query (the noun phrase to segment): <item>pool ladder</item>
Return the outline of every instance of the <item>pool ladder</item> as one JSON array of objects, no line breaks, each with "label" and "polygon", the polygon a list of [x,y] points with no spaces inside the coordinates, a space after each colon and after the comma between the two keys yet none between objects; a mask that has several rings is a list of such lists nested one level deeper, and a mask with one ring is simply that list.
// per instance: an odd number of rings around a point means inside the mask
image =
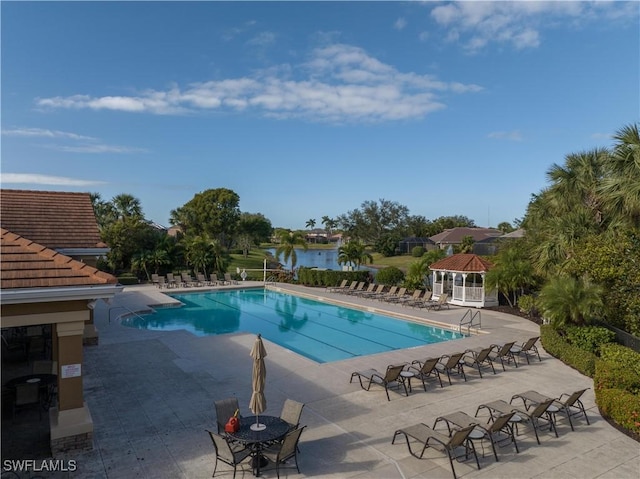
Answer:
[{"label": "pool ladder", "polygon": [[[481,329],[481,311],[479,310],[468,309],[460,320],[458,329],[461,334],[463,333],[463,327],[466,326],[466,335],[470,335],[470,329],[475,326],[477,329]],[[478,321],[477,324],[474,324],[476,317]]]}]

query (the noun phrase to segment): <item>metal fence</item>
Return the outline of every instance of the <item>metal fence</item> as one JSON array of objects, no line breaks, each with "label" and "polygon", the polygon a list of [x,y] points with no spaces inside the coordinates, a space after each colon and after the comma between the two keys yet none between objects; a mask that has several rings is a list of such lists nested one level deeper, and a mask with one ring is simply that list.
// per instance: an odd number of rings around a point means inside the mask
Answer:
[{"label": "metal fence", "polygon": [[617,328],[604,322],[600,321],[594,321],[598,325],[604,327],[612,331],[616,334],[616,341],[621,344],[632,349],[637,352],[640,352],[640,338],[633,335]]}]

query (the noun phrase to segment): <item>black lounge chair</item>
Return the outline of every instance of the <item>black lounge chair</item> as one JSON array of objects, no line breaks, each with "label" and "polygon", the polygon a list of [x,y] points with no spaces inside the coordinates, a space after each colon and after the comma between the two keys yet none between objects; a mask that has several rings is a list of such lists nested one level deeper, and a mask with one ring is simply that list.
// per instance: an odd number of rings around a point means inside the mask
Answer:
[{"label": "black lounge chair", "polygon": [[455,353],[451,355],[443,355],[439,360],[436,366],[437,370],[441,373],[443,372],[446,373],[450,386],[451,384],[451,374],[457,374],[463,376],[465,383],[467,380],[464,370],[464,362],[462,359],[464,353]]},{"label": "black lounge chair", "polygon": [[[478,457],[473,442],[469,440],[469,436],[476,426],[474,425],[455,431],[451,437],[445,435],[435,431],[427,425],[421,423],[402,429],[396,430],[392,440],[393,445],[397,436],[401,434],[405,436],[408,449],[411,455],[419,459],[423,457],[425,450],[430,447],[442,450],[447,453],[451,467],[454,479],[457,479],[453,459],[459,460],[462,456],[458,452],[462,446],[465,459],[468,459],[470,452],[474,455],[478,469],[480,469]],[[412,450],[409,438],[412,438],[422,445],[422,449],[419,455]]]},{"label": "black lounge chair", "polygon": [[[559,411],[563,412],[568,418],[572,431],[575,431],[571,417],[584,415],[586,421],[589,426],[590,423],[585,408],[580,398],[588,388],[580,390],[576,391],[571,394],[564,393],[558,398],[553,399],[552,405],[549,408],[549,413],[554,414]],[[526,392],[514,395],[511,400],[520,398],[527,409],[529,409],[535,405],[550,399],[551,398],[535,391],[526,391]]]},{"label": "black lounge chair", "polygon": [[518,367],[516,358],[511,350],[515,343],[515,341],[507,343],[503,345],[491,345],[494,349],[490,354],[491,361],[495,361],[500,360],[502,366],[504,371],[506,371],[505,366],[505,361],[509,364],[512,360],[516,368]]},{"label": "black lounge chair", "polygon": [[[406,365],[402,364],[400,365],[389,365],[387,368],[386,373],[381,373],[375,369],[371,369],[363,371],[359,371],[353,372],[350,379],[350,384],[355,376],[358,378],[360,385],[363,389],[368,391],[373,383],[384,386],[388,401],[390,398],[388,391],[390,387],[398,388],[402,385],[407,396],[409,395],[404,381],[400,380],[400,374]],[[366,385],[362,382],[364,377]]]},{"label": "black lounge chair", "polygon": [[496,373],[490,354],[494,348],[488,347],[477,351],[471,350],[467,350],[464,355],[463,358],[465,365],[476,368],[481,378],[482,378],[482,366],[489,366],[495,375]]},{"label": "black lounge chair", "polygon": [[429,378],[434,377],[438,379],[441,389],[443,386],[440,374],[436,366],[441,358],[435,358],[430,358],[423,360],[414,360],[408,368],[408,370],[414,373],[414,376],[422,381],[424,389],[426,393],[426,382]]},{"label": "black lounge chair", "polygon": [[519,356],[523,353],[529,365],[530,364],[529,355],[536,355],[541,362],[541,358],[538,349],[535,345],[539,338],[540,337],[533,337],[528,340],[521,345],[514,345],[511,349],[511,353]]}]

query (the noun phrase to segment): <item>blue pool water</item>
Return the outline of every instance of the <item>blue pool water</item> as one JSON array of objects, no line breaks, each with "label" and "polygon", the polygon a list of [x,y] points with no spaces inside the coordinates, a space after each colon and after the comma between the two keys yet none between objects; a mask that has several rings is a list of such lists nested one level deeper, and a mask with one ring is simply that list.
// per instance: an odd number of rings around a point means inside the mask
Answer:
[{"label": "blue pool water", "polygon": [[321,363],[335,361],[365,355],[462,338],[461,334],[431,326],[401,320],[360,310],[348,308],[264,289],[246,289],[242,290],[177,294],[171,296],[185,304],[178,308],[162,308],[151,314],[142,317],[132,316],[121,321],[127,326],[140,329],[161,330],[174,330],[183,329],[200,336],[240,332],[260,333],[265,339]]}]

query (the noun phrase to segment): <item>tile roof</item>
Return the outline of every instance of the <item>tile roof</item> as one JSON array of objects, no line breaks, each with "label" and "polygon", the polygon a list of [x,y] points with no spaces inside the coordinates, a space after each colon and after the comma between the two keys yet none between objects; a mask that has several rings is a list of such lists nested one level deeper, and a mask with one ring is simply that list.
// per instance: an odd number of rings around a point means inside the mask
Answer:
[{"label": "tile roof", "polygon": [[0,189],[0,226],[19,235],[52,249],[79,248],[103,248],[107,246],[101,240],[89,192],[87,193],[38,191]]},{"label": "tile roof", "polygon": [[488,237],[494,237],[502,235],[502,231],[491,228],[480,228],[459,227],[455,228],[450,228],[429,238],[437,244],[449,244],[453,243],[456,244],[461,243],[463,238],[466,236],[471,236],[476,241],[482,240]]},{"label": "tile roof", "polygon": [[456,254],[443,259],[434,263],[428,267],[432,270],[442,270],[458,272],[484,272],[490,270],[493,265],[488,261],[474,254]]},{"label": "tile roof", "polygon": [[0,259],[2,266],[0,270],[0,288],[4,290],[26,288],[68,287],[73,286],[95,286],[111,284],[117,284],[117,278],[107,273],[102,272],[86,264],[59,253],[0,227]]}]

